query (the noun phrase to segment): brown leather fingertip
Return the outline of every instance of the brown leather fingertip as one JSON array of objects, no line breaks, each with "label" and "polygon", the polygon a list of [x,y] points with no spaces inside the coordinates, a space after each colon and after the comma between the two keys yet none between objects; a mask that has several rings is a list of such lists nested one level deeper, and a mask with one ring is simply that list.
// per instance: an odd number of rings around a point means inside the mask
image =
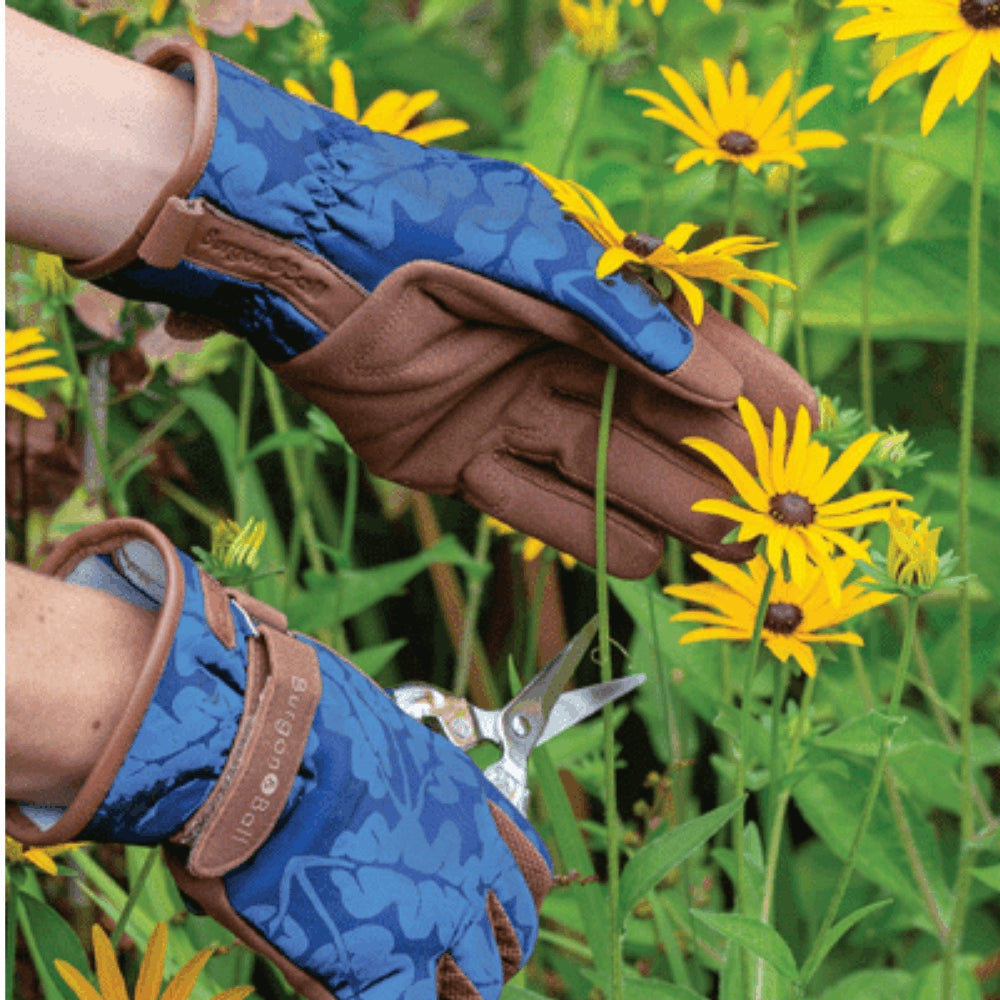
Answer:
[{"label": "brown leather fingertip", "polygon": [[460,968],[452,956],[446,953],[438,962],[436,972],[436,987],[438,1000],[482,1000],[481,994]]},{"label": "brown leather fingertip", "polygon": [[503,981],[507,982],[520,968],[523,961],[523,955],[517,935],[507,914],[495,893],[491,889],[487,896],[487,911],[501,960],[503,972]]},{"label": "brown leather fingertip", "polygon": [[497,829],[515,858],[531,894],[537,910],[540,910],[543,901],[553,883],[552,874],[546,861],[512,819],[498,806],[491,802],[490,807]]}]

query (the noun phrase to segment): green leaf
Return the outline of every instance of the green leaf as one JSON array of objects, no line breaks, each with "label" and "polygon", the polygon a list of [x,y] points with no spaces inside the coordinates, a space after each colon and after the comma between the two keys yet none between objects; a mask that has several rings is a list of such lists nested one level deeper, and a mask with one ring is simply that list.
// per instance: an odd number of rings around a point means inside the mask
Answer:
[{"label": "green leaf", "polygon": [[316,437],[311,430],[299,427],[292,427],[282,432],[276,432],[266,436],[247,452],[240,467],[242,469],[251,464],[264,455],[287,447],[317,448],[319,444]]},{"label": "green leaf", "polygon": [[54,965],[55,959],[60,959],[74,966],[85,976],[93,982],[86,954],[76,934],[65,920],[50,906],[24,893],[18,893],[17,900],[20,927],[40,980],[47,1000],[75,1000],[75,994],[58,973]]},{"label": "green leaf", "polygon": [[392,660],[395,656],[408,642],[404,639],[400,639],[352,652],[350,656],[351,662],[370,677],[376,677]]},{"label": "green leaf", "polygon": [[386,598],[401,593],[406,584],[421,572],[436,563],[447,563],[473,570],[477,565],[474,559],[454,536],[446,535],[434,546],[405,559],[368,568],[344,568],[333,574],[320,574],[310,571],[305,574],[307,590],[294,598],[288,612],[297,629],[310,634],[334,622],[350,619]]},{"label": "green leaf", "polygon": [[711,838],[738,810],[745,799],[737,799],[676,827],[648,842],[633,855],[622,872],[617,923],[621,928],[634,907],[665,875]]},{"label": "green leaf", "polygon": [[879,752],[883,738],[891,736],[904,721],[906,717],[891,717],[877,711],[872,710],[861,716],[848,721],[831,732],[814,738],[814,744],[825,749],[835,749],[867,757],[875,757]]},{"label": "green leaf", "polygon": [[907,995],[912,979],[912,974],[901,970],[880,969],[861,971],[847,975],[834,986],[822,994],[821,1000],[860,1000],[899,1000]]},{"label": "green leaf", "polygon": [[766,962],[785,979],[795,982],[799,975],[794,958],[786,942],[774,928],[755,919],[738,914],[726,913],[712,913],[691,909],[692,915],[728,940],[735,942]]},{"label": "green leaf", "polygon": [[974,868],[973,873],[974,877],[988,887],[1000,893],[1000,864],[990,866],[979,868]]},{"label": "green leaf", "polygon": [[858,923],[871,914],[883,909],[891,904],[893,900],[885,899],[857,909],[827,929],[822,938],[814,942],[808,966],[803,970],[803,978],[808,982],[814,971],[820,967],[827,955],[841,938]]},{"label": "green leaf", "polygon": [[518,985],[510,984],[503,989],[500,1000],[546,1000],[545,996],[534,991],[530,990]]},{"label": "green leaf", "polygon": [[[931,241],[915,241],[880,250],[876,267],[871,319],[873,337],[877,339],[917,339],[960,343],[965,339],[966,283],[964,262],[967,250],[965,241],[940,239]],[[824,327],[855,337],[861,322],[860,290],[865,260],[859,253],[840,264],[810,289],[805,302],[804,319],[807,326]],[[1000,346],[1000,282],[983,281],[981,293],[981,340],[984,345]]]}]

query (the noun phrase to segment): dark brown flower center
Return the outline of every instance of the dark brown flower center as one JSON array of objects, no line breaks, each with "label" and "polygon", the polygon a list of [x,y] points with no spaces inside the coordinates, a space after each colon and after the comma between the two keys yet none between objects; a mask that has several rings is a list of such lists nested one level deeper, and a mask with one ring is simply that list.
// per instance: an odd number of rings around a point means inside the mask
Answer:
[{"label": "dark brown flower center", "polygon": [[755,153],[758,149],[758,143],[753,137],[744,132],[736,130],[729,130],[719,137],[718,144],[721,149],[734,156],[745,156]]},{"label": "dark brown flower center", "polygon": [[785,493],[772,496],[769,505],[769,513],[773,519],[783,524],[805,527],[813,523],[815,511],[807,499],[796,493]]},{"label": "dark brown flower center", "polygon": [[803,621],[803,611],[796,605],[780,602],[775,602],[768,605],[763,624],[764,628],[774,633],[785,635],[793,634]]},{"label": "dark brown flower center", "polygon": [[979,30],[983,30],[1000,27],[1000,0],[961,0],[959,9],[961,15],[970,27]]},{"label": "dark brown flower center", "polygon": [[662,245],[663,241],[647,233],[630,233],[622,240],[622,246],[640,257],[644,258],[649,256]]}]

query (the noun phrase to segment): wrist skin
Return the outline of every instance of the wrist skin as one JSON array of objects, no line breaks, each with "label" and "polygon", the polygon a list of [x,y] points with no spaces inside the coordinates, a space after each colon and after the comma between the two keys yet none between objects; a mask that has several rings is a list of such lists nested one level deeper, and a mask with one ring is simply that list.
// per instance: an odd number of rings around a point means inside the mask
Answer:
[{"label": "wrist skin", "polygon": [[6,239],[73,259],[88,259],[111,251],[127,237],[183,160],[193,133],[194,89],[189,83],[88,44],[46,26],[10,8],[6,9]]},{"label": "wrist skin", "polygon": [[152,638],[157,615],[104,593],[33,572],[8,562],[5,581],[6,627],[6,797],[19,801],[67,806],[90,772],[114,723],[125,708]]}]

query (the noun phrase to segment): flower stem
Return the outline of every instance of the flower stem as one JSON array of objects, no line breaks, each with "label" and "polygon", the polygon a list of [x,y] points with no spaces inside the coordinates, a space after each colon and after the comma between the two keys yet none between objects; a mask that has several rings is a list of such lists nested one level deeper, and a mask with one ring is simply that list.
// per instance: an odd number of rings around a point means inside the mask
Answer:
[{"label": "flower stem", "polygon": [[875,271],[878,253],[876,230],[877,226],[880,194],[879,189],[881,166],[881,148],[879,142],[884,130],[886,103],[881,101],[877,106],[876,119],[870,154],[866,190],[865,231],[865,249],[864,266],[860,296],[860,339],[859,350],[862,409],[867,427],[875,427],[875,411],[871,310]]},{"label": "flower stem", "polygon": [[149,875],[159,855],[159,848],[150,848],[139,872],[130,887],[128,894],[110,937],[112,948],[116,948],[123,934],[127,928],[131,914],[137,903]]},{"label": "flower stem", "polygon": [[[796,167],[791,167],[789,173],[787,219],[789,264],[789,279],[792,283],[792,323],[797,369],[804,379],[809,380],[808,367],[802,312],[799,263],[799,175]],[[792,0],[792,22],[790,30],[790,51],[789,62],[791,73],[791,85],[788,100],[790,118],[789,143],[794,149],[797,133],[797,120],[796,109],[799,87],[799,50],[802,32],[801,21],[801,0]]]},{"label": "flower stem", "polygon": [[[238,485],[234,499],[234,519],[241,524],[245,523],[250,512],[247,510],[246,493],[244,486],[246,473],[245,464],[245,457],[249,449],[250,423],[254,386],[256,363],[256,353],[247,341],[243,345],[243,352],[239,392],[237,436],[235,463],[237,471]],[[288,572],[293,572],[290,562]]]},{"label": "flower stem", "polygon": [[[609,365],[604,384],[599,429],[595,488],[595,518],[597,605],[599,625],[599,653],[601,682],[608,682],[613,678],[610,650],[609,596],[607,562],[607,465],[612,409],[618,369],[615,365]],[[616,925],[620,890],[619,848],[620,836],[616,783],[613,712],[611,704],[603,708],[603,743],[607,849],[607,879],[610,921],[613,937],[611,944],[611,974],[612,1000],[624,1000],[624,981],[621,928]]]},{"label": "flower stem", "polygon": [[[465,611],[452,690],[460,697],[466,695],[475,645],[476,630],[484,589],[485,574],[467,574]],[[476,564],[483,567],[490,566],[487,559],[491,537],[488,517],[482,514],[479,519],[473,553],[473,558]]]},{"label": "flower stem", "polygon": [[[727,210],[725,222],[725,238],[731,237],[735,234],[737,197],[740,167],[738,163],[727,163],[723,165],[723,170],[727,171]],[[723,286],[720,307],[720,313],[728,319],[732,319],[732,307],[733,293],[731,288]]]},{"label": "flower stem", "polygon": [[587,75],[579,104],[569,130],[555,170],[555,175],[560,178],[564,176],[568,165],[578,143],[580,130],[584,120],[586,110],[591,102],[592,94],[600,79],[603,67],[603,63],[599,60],[593,60],[588,64]]},{"label": "flower stem", "polygon": [[[885,732],[881,739],[878,754],[852,843],[818,931],[813,937],[813,946],[802,967],[801,984],[806,985],[818,969],[821,957],[816,949],[834,922],[854,871],[861,846],[873,813],[875,804],[888,761],[889,752],[891,748],[891,733]],[[898,711],[902,693],[911,660],[917,625],[918,601],[914,598],[907,598],[906,614],[900,654],[895,673],[893,685],[886,713],[891,719]]]},{"label": "flower stem", "polygon": [[960,586],[959,603],[960,654],[959,659],[959,723],[960,765],[959,856],[950,926],[942,960],[941,1000],[950,1000],[956,989],[957,957],[961,944],[971,886],[973,853],[971,842],[974,833],[972,747],[972,613],[968,575],[970,571],[970,491],[975,378],[980,328],[980,284],[983,178],[987,124],[989,71],[980,80],[977,96],[968,242],[967,319],[959,443],[958,484],[958,573],[966,578]]},{"label": "flower stem", "polygon": [[[782,840],[782,830],[791,794],[790,786],[786,784],[778,795],[767,842],[767,855],[761,907],[761,921],[767,924],[770,920],[775,882]],[[816,684],[816,674],[807,678],[792,734],[785,770],[786,774],[794,769],[806,730],[808,717]],[[755,975],[754,1000],[764,1000],[764,960],[757,960]]]}]

